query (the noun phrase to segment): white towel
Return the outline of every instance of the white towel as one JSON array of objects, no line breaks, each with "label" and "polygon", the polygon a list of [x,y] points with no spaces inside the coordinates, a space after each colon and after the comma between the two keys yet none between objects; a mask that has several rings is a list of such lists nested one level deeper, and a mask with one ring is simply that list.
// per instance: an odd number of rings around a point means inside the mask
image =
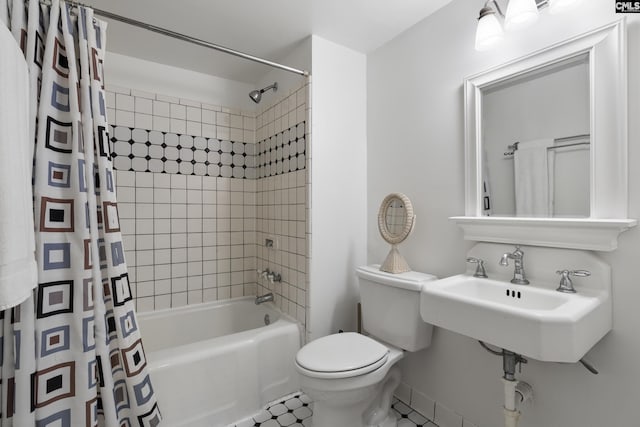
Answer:
[{"label": "white towel", "polygon": [[519,143],[514,155],[516,215],[522,217],[553,217],[553,184],[554,180],[553,173],[554,169],[553,164],[554,157],[552,150],[547,149],[555,144],[553,139],[542,139]]},{"label": "white towel", "polygon": [[3,310],[19,304],[28,298],[37,284],[37,265],[35,259],[35,244],[32,193],[32,158],[33,142],[29,140],[29,106],[28,73],[27,65],[23,55],[11,33],[4,25],[0,25],[0,51],[3,57],[0,63],[0,255],[0,309]]}]

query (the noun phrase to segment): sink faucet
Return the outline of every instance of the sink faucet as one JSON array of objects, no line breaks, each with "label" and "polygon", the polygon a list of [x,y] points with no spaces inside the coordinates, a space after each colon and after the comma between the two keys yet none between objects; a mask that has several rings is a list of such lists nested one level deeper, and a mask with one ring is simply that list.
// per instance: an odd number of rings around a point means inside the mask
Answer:
[{"label": "sink faucet", "polygon": [[510,283],[527,285],[529,282],[526,278],[524,268],[524,261],[523,263],[524,252],[516,245],[516,250],[512,253],[504,253],[498,265],[504,266],[508,266],[508,260],[513,258],[514,262],[514,275]]},{"label": "sink faucet", "polygon": [[265,302],[272,301],[274,300],[274,296],[273,293],[268,293],[261,296],[256,296],[255,303],[257,305],[261,304]]}]

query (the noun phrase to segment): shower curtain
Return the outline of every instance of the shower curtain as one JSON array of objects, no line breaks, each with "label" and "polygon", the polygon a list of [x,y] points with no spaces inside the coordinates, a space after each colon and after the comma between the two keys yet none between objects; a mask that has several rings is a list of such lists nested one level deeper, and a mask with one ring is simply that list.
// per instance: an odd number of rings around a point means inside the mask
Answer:
[{"label": "shower curtain", "polygon": [[118,216],[106,114],[103,68],[106,23],[94,19],[92,9],[71,6],[61,1],[53,0],[51,6],[43,6],[36,0],[0,0],[0,20],[10,27],[28,62],[31,87],[31,133],[35,142],[33,185],[36,234],[36,254],[39,282],[32,298],[14,308],[0,313],[0,374],[1,378],[0,415],[1,426],[48,427],[113,427],[158,426],[161,418],[150,379],[129,285]]}]

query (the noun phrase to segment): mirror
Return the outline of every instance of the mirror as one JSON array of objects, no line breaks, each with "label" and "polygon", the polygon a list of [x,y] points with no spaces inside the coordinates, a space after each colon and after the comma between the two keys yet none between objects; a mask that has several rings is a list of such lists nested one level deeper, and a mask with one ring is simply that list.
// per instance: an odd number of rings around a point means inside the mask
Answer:
[{"label": "mirror", "polygon": [[397,245],[406,239],[412,231],[415,221],[415,217],[410,199],[406,195],[399,193],[392,193],[385,197],[381,204],[378,215],[378,224],[379,230],[384,240],[392,245],[390,252],[380,268],[381,271],[389,272],[394,274],[411,271],[408,265],[397,249]]},{"label": "mirror", "polygon": [[488,85],[482,88],[482,138],[481,142],[484,195],[483,215],[490,216],[546,217],[588,217],[590,213],[590,182],[591,172],[590,149],[589,78],[588,54],[579,56]]},{"label": "mirror", "polygon": [[396,236],[401,234],[407,221],[407,211],[404,202],[400,199],[394,196],[390,201],[384,214],[386,230],[390,234]]},{"label": "mirror", "polygon": [[623,19],[467,78],[464,83],[465,119],[465,216],[451,217],[463,229],[465,239],[469,240],[608,251],[615,250],[619,233],[636,225],[637,221],[628,218],[627,145],[627,86],[626,25]]}]

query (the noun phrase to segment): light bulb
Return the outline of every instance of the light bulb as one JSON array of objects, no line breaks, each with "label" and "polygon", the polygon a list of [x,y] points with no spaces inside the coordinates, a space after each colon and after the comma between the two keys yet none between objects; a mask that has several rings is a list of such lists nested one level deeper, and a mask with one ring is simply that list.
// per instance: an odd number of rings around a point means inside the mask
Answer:
[{"label": "light bulb", "polygon": [[501,25],[496,16],[494,11],[489,7],[484,7],[480,12],[480,16],[477,27],[475,43],[475,49],[480,51],[486,50],[498,42],[502,40],[504,32]]},{"label": "light bulb", "polygon": [[538,8],[535,0],[509,0],[505,18],[505,28],[507,31],[524,28],[530,25],[536,21],[538,17]]},{"label": "light bulb", "polygon": [[581,0],[549,0],[549,13],[554,14],[564,11],[573,7],[577,5]]}]

